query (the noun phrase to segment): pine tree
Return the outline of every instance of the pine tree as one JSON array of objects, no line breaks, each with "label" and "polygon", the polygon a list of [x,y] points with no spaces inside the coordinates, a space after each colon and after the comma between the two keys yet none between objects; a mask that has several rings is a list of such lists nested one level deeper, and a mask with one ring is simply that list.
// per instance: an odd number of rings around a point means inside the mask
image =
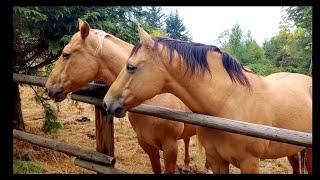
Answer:
[{"label": "pine tree", "polygon": [[148,13],[147,17],[148,17],[146,20],[148,25],[158,29],[162,28],[162,27],[164,23],[164,19],[165,15],[163,14],[162,9],[161,7],[151,6],[152,7],[148,8]]},{"label": "pine tree", "polygon": [[183,23],[183,21],[181,17],[179,15],[177,10],[174,12],[171,11],[167,19],[166,20],[166,29],[167,33],[170,38],[177,39],[185,41],[190,41],[193,39],[188,35],[188,31]]}]

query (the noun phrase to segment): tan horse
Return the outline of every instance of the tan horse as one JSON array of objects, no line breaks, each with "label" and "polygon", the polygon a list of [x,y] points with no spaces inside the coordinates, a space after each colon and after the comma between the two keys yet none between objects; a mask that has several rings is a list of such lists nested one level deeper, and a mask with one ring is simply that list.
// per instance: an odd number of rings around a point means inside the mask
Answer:
[{"label": "tan horse", "polygon": [[[170,92],[183,101],[193,112],[228,118],[237,120],[306,132],[311,132],[312,124],[312,101],[311,94],[312,78],[301,74],[289,73],[284,73],[264,78],[246,70],[234,59],[227,54],[220,51],[217,47],[162,38],[153,38],[140,27],[140,43],[134,47],[126,66],[122,70],[116,80],[111,86],[104,99],[108,111],[119,117],[123,116],[125,111],[142,103],[145,99],[149,99],[158,94]],[[312,173],[312,156],[311,149],[299,146],[256,138],[227,132],[203,127],[197,127],[197,134],[206,152],[206,156],[211,168],[214,173],[229,173],[229,163],[241,169],[241,173],[259,173],[259,163],[261,159],[274,159],[289,156],[293,156],[305,149],[307,154],[307,170]]]},{"label": "tan horse", "polygon": [[[100,30],[90,29],[89,25],[86,21],[79,20],[79,32],[74,35],[68,44],[64,47],[62,55],[59,59],[54,69],[48,78],[46,85],[49,96],[57,101],[62,101],[69,92],[73,92],[86,85],[93,80],[100,80],[112,84],[125,64],[133,47],[134,46]],[[169,121],[154,117],[133,113],[129,113],[129,120],[137,136],[139,144],[148,155],[150,159],[154,173],[161,173],[161,168],[159,150],[163,150],[165,169],[166,173],[175,173],[177,154],[177,141],[183,138],[185,145],[185,164],[184,169],[188,171],[190,162],[189,153],[189,145],[190,137],[196,134],[196,130],[194,126],[174,121]],[[171,94],[167,93],[155,97],[145,102],[148,104],[166,107],[186,111],[190,111],[180,100]]]}]

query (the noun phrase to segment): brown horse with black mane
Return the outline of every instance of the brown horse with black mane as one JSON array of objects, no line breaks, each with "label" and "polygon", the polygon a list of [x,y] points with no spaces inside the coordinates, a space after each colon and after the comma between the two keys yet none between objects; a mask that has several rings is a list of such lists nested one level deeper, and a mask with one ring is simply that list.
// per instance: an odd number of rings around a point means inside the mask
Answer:
[{"label": "brown horse with black mane", "polygon": [[[242,65],[226,53],[222,52],[217,47],[200,44],[161,38],[153,38],[141,28],[139,28],[140,42],[133,50],[126,66],[122,70],[116,80],[111,86],[104,99],[105,106],[107,111],[117,117],[123,117],[127,110],[140,104],[145,100],[162,93],[172,93],[180,99],[194,112],[243,121],[306,132],[311,132],[312,128],[312,78],[305,75],[293,73],[276,73],[266,77],[262,77],[244,69]],[[293,161],[299,151],[305,150],[307,157],[307,172],[312,173],[312,149],[258,138],[241,135],[203,127],[197,127],[197,135],[206,152],[206,156],[211,168],[214,173],[229,173],[229,163],[239,168],[242,173],[259,173],[259,165],[260,159],[274,159],[289,156]]]},{"label": "brown horse with black mane", "polygon": [[[62,54],[57,63],[54,69],[51,73],[46,83],[48,94],[51,98],[58,102],[64,100],[69,92],[73,92],[86,85],[93,80],[99,80],[107,83],[112,84],[125,64],[133,47],[134,46],[112,35],[100,30],[92,29],[86,21],[79,20],[79,32],[73,35],[70,41],[64,48]],[[139,144],[148,155],[150,159],[152,167],[154,173],[161,173],[160,155],[158,150],[163,150],[165,173],[174,173],[176,168],[178,139],[183,139],[185,144],[185,162],[184,170],[188,171],[190,159],[189,156],[189,145],[190,137],[196,134],[196,130],[194,126],[178,122],[165,120],[150,116],[133,113],[129,113],[128,118],[137,136]],[[155,97],[144,102],[148,104],[186,111],[190,111],[178,98],[171,94],[167,93]]]}]

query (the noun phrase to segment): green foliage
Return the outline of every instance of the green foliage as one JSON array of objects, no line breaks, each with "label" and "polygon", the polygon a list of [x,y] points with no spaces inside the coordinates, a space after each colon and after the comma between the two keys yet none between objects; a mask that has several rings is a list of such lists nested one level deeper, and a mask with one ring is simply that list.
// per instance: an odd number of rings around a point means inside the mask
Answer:
[{"label": "green foliage", "polygon": [[250,30],[245,36],[241,29],[239,24],[235,24],[230,30],[226,30],[219,35],[218,40],[218,41],[222,47],[221,48],[228,53],[245,65],[254,64],[260,64],[267,63],[264,51],[257,43],[256,41],[252,39]]},{"label": "green foliage", "polygon": [[231,32],[229,35],[227,46],[228,47],[224,47],[227,48],[230,54],[240,60],[242,60],[242,53],[243,53],[245,49],[244,50],[243,33],[241,29],[239,24],[236,24],[233,28],[232,26]]},{"label": "green foliage", "polygon": [[[23,7],[15,6],[13,14],[13,32],[14,36],[13,47],[13,70],[18,73],[35,74],[34,70],[38,70],[44,66],[52,63],[58,59],[63,47],[68,43],[73,34],[79,31],[78,22],[78,18],[85,20],[90,24],[91,28],[101,29],[116,36],[130,43],[135,44],[139,41],[137,26],[138,22],[149,31],[157,35],[165,36],[163,27],[165,16],[162,12],[161,7],[124,6],[63,6],[27,6]],[[177,20],[181,23],[177,27],[176,33],[180,33],[182,39],[189,39],[186,34],[185,29],[182,23],[182,19],[176,15]]]},{"label": "green foliage", "polygon": [[305,74],[308,73],[308,69],[310,64],[312,52],[310,46],[310,41],[306,34],[306,30],[298,27],[291,32],[285,28],[280,31],[277,35],[273,37],[268,41],[265,42],[263,47],[266,53],[266,57],[271,60],[271,62],[277,66],[284,67],[287,71],[292,72],[297,72]]},{"label": "green foliage", "polygon": [[168,39],[168,35],[167,35],[165,30],[161,29],[152,29],[148,32],[151,32],[149,33],[151,36],[160,37],[167,37]]},{"label": "green foliage", "polygon": [[48,46],[49,45],[48,49],[49,51],[49,52],[55,55],[58,54],[60,48],[59,43],[55,42],[49,42]]},{"label": "green foliage", "polygon": [[311,35],[312,29],[312,7],[310,6],[292,6],[294,7],[289,7],[285,9],[287,17],[286,15],[286,19],[289,20],[293,20],[296,26],[299,27],[306,29],[309,35]]},{"label": "green foliage", "polygon": [[[42,95],[39,95],[39,92],[32,88],[34,90],[35,94],[35,95],[34,99],[36,103],[41,104],[44,111],[45,121],[43,126],[42,129],[45,133],[51,132],[55,132],[59,129],[63,128],[63,125],[59,122],[57,120],[58,115],[56,110],[50,105]],[[43,88],[41,89],[43,93],[42,94],[44,93]]]},{"label": "green foliage", "polygon": [[248,64],[247,67],[251,69],[254,72],[260,75],[265,76],[269,75],[270,74],[283,71],[284,70],[280,68],[275,66],[270,63],[258,63],[254,64]]},{"label": "green foliage", "polygon": [[70,40],[72,36],[73,35],[64,35],[60,40],[59,42],[63,44],[64,45],[66,45]]},{"label": "green foliage", "polygon": [[42,173],[46,172],[46,170],[41,167],[41,165],[35,162],[30,161],[30,159],[20,159],[18,155],[16,154],[14,154],[13,157],[13,174],[19,174]]},{"label": "green foliage", "polygon": [[20,14],[26,17],[26,18],[30,18],[31,20],[35,22],[39,22],[47,20],[48,16],[44,14],[39,11],[39,8],[31,7],[14,7],[13,9],[14,13]]},{"label": "green foliage", "polygon": [[[285,9],[286,13],[286,17],[284,19],[286,20],[293,21],[297,28],[298,32],[294,33],[300,35],[299,37],[295,36],[291,37],[295,40],[292,45],[293,49],[297,51],[293,59],[294,59],[294,64],[290,64],[290,66],[294,66],[294,69],[298,71],[298,72],[307,73],[308,75],[312,75],[312,40],[312,7],[310,6],[293,6],[295,7],[290,7]],[[303,33],[299,32],[303,31]]]},{"label": "green foliage", "polygon": [[45,66],[44,69],[45,73],[44,71],[45,75],[45,76],[49,76],[49,75],[54,68],[54,64],[49,64]]},{"label": "green foliage", "polygon": [[179,15],[177,9],[175,12],[171,12],[166,20],[166,29],[167,33],[170,38],[177,39],[185,41],[190,41],[193,39],[188,35],[188,31],[183,23],[183,21],[181,17]]},{"label": "green foliage", "polygon": [[149,26],[151,26],[157,29],[161,29],[164,23],[164,19],[165,15],[162,13],[162,9],[161,7],[151,6],[150,8],[149,6],[147,13],[146,24]]},{"label": "green foliage", "polygon": [[45,122],[43,126],[43,131],[46,133],[51,132],[55,132],[59,129],[63,128],[63,125],[57,121],[57,113],[50,105],[45,107],[44,106],[45,118]]},{"label": "green foliage", "polygon": [[293,30],[292,29],[287,21],[283,21],[279,28],[281,28],[278,34],[263,43],[263,47],[260,47],[254,39],[252,39],[250,30],[245,36],[238,23],[229,30],[222,32],[218,38],[218,40],[223,50],[227,52],[237,59],[243,64],[247,66],[257,73],[264,76],[273,73],[283,71],[307,74],[311,59],[311,40],[306,29],[298,27]]}]

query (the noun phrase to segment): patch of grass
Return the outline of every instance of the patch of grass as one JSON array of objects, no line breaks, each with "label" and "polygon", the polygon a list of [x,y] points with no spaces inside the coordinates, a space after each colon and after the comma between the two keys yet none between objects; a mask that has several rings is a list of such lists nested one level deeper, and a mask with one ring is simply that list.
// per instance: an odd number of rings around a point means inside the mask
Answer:
[{"label": "patch of grass", "polygon": [[43,173],[47,171],[41,167],[41,165],[35,162],[30,161],[29,158],[25,159],[20,159],[18,155],[14,154],[16,155],[13,155],[13,174],[32,174]]}]

